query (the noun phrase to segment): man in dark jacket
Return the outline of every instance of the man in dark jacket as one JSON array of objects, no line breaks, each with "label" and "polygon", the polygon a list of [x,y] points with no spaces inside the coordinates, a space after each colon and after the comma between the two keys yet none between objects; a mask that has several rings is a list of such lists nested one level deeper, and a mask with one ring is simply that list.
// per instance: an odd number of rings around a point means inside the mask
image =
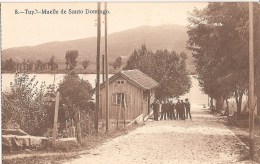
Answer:
[{"label": "man in dark jacket", "polygon": [[158,121],[159,111],[159,101],[158,100],[156,101],[155,99],[154,103],[151,104],[153,111],[154,116],[154,120]]},{"label": "man in dark jacket", "polygon": [[171,108],[170,101],[168,100],[166,100],[167,108],[166,114],[167,112],[166,116],[167,114],[167,119],[172,119],[171,116]]},{"label": "man in dark jacket", "polygon": [[179,99],[175,106],[176,110],[176,119],[180,119],[180,114],[181,104]]},{"label": "man in dark jacket", "polygon": [[180,107],[181,119],[185,120],[185,102],[184,104],[183,100],[181,100]]},{"label": "man in dark jacket", "polygon": [[174,109],[175,111],[175,104],[171,101],[170,100],[169,109],[170,119],[172,119],[176,120],[175,113]]},{"label": "man in dark jacket", "polygon": [[163,120],[162,119],[166,120],[167,110],[168,112],[168,106],[165,100],[164,100],[162,104],[161,111],[161,119],[159,120]]}]

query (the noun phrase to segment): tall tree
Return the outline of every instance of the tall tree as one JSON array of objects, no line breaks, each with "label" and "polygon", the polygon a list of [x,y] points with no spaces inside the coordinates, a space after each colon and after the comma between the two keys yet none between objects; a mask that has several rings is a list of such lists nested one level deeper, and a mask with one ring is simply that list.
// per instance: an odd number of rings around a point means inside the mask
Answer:
[{"label": "tall tree", "polygon": [[134,51],[127,62],[127,65],[123,68],[126,70],[134,69],[138,69],[146,74],[155,80],[160,83],[156,90],[156,98],[161,99],[180,96],[188,92],[191,86],[191,81],[186,68],[186,59],[184,53],[181,58],[177,53],[173,51],[163,50],[158,50],[155,52],[151,52],[153,51],[147,49],[145,45],[142,45],[140,49],[134,50]]},{"label": "tall tree", "polygon": [[115,71],[116,69],[121,67],[122,65],[122,59],[123,61],[122,57],[117,57],[113,64],[113,67]]},{"label": "tall tree", "polygon": [[52,56],[48,64],[50,68],[52,71],[57,69],[57,63],[55,62],[55,58],[52,54]]},{"label": "tall tree", "polygon": [[67,69],[71,70],[75,68],[77,63],[76,58],[77,58],[79,54],[77,50],[68,50],[66,53],[65,57],[66,61],[65,63],[66,65],[66,69]]},{"label": "tall tree", "polygon": [[16,62],[11,58],[7,59],[6,59],[3,64],[3,69],[9,71],[14,71],[15,69]]},{"label": "tall tree", "polygon": [[73,71],[72,71],[64,77],[63,82],[60,84],[59,89],[61,96],[61,102],[64,104],[63,108],[65,112],[65,115],[66,119],[74,119],[76,123],[76,129],[78,142],[81,143],[80,120],[80,111],[85,110],[88,105],[88,101],[91,99],[92,95],[91,90],[92,90],[92,86],[89,82],[79,78],[79,76]]},{"label": "tall tree", "polygon": [[85,69],[89,66],[90,62],[89,60],[85,59],[82,64],[83,68]]},{"label": "tall tree", "polygon": [[37,61],[36,59],[35,68],[37,70],[42,70],[43,68],[43,62],[42,61],[38,59]]},{"label": "tall tree", "polygon": [[242,96],[246,93],[248,84],[248,9],[248,3],[210,3],[205,9],[201,10],[195,9],[189,18],[188,35],[189,35],[188,48],[193,51],[193,55],[196,60],[197,71],[199,80],[204,92],[217,100],[216,109],[221,110],[224,100],[234,96],[236,100],[238,113],[242,112],[241,111]]}]

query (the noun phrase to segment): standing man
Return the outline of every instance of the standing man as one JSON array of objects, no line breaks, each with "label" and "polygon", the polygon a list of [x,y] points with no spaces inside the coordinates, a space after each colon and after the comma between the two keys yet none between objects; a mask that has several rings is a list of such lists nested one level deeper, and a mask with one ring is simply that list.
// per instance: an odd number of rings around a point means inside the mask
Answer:
[{"label": "standing man", "polygon": [[185,102],[184,104],[183,100],[181,100],[180,106],[181,110],[180,108],[181,115],[181,119],[185,120]]},{"label": "standing man", "polygon": [[189,116],[192,121],[192,119],[190,109],[190,103],[188,98],[186,98],[185,101],[185,105],[187,118],[187,120]]},{"label": "standing man", "polygon": [[167,113],[166,111],[167,115],[167,119],[171,119],[171,114],[170,101],[168,100],[166,100],[167,108]]},{"label": "standing man", "polygon": [[157,100],[155,100],[154,103],[151,104],[153,111],[154,116],[154,120],[158,121],[159,111],[159,101]]},{"label": "standing man", "polygon": [[175,106],[176,110],[176,118],[179,119],[180,119],[180,112],[181,104],[179,99]]},{"label": "standing man", "polygon": [[164,100],[161,107],[161,119],[160,120],[164,119],[165,121],[166,119],[167,105],[166,100]]},{"label": "standing man", "polygon": [[169,109],[170,113],[170,119],[172,119],[176,120],[175,113],[174,109],[175,111],[175,106],[173,102],[174,101],[170,101]]}]

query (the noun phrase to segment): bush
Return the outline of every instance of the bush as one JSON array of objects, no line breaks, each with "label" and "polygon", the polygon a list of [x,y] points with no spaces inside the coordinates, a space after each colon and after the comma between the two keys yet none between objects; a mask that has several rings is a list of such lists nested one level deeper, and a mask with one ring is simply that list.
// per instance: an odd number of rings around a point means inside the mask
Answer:
[{"label": "bush", "polygon": [[18,124],[19,128],[31,135],[42,135],[46,126],[47,117],[46,106],[47,105],[43,99],[45,91],[45,85],[43,82],[38,88],[38,81],[35,80],[36,76],[29,78],[28,74],[24,73],[21,74],[16,72],[14,80],[10,85],[12,90],[8,93],[3,93],[2,119],[3,123],[3,128],[8,127],[8,124]]}]

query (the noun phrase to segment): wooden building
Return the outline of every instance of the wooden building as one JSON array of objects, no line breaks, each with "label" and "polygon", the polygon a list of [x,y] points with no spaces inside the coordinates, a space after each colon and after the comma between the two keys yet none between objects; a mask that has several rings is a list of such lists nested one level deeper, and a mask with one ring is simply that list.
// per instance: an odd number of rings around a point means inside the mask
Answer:
[{"label": "wooden building", "polygon": [[[109,78],[109,119],[117,119],[122,120],[125,115],[125,120],[130,121],[135,119],[141,115],[144,117],[148,115],[150,107],[150,103],[154,101],[155,89],[158,84],[157,82],[137,69],[133,70],[128,70],[122,71],[116,74]],[[105,83],[102,83],[100,87],[100,102],[99,119],[105,119],[106,115],[106,94]]]}]

